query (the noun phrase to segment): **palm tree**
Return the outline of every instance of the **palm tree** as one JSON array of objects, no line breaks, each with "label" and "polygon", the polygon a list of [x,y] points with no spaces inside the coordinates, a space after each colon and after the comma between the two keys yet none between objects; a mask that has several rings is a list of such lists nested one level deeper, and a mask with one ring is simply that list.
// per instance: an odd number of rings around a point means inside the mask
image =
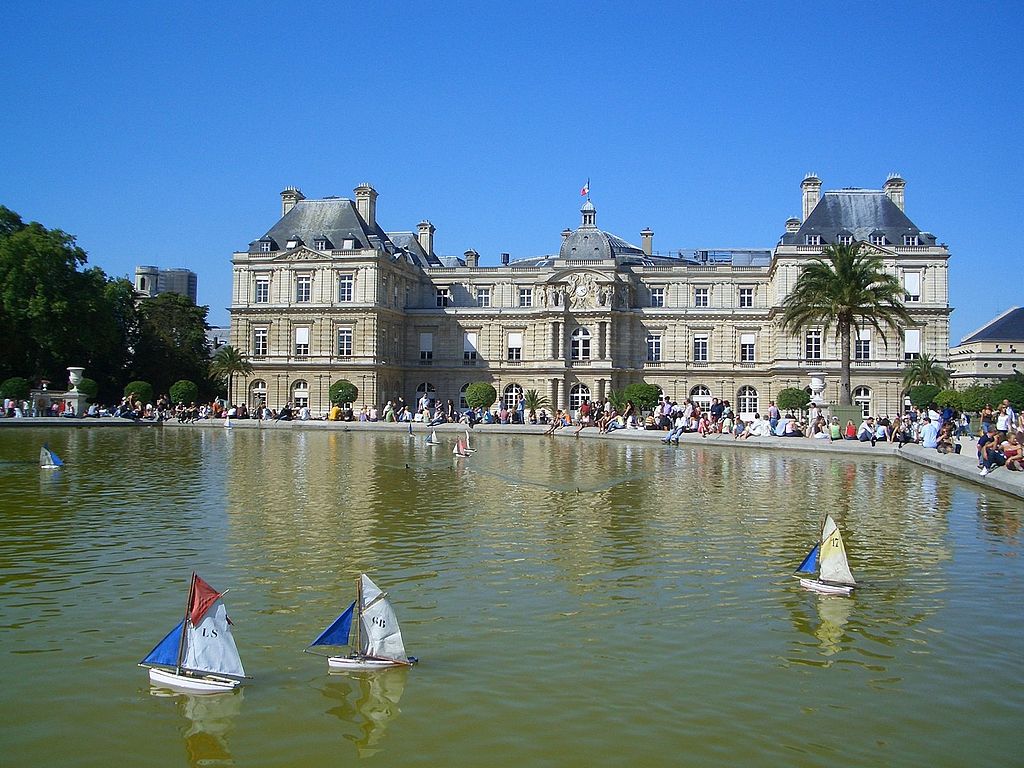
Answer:
[{"label": "palm tree", "polygon": [[911,361],[905,368],[903,382],[905,390],[918,385],[933,385],[943,389],[949,382],[950,376],[947,370],[926,354],[922,353],[918,358]]},{"label": "palm tree", "polygon": [[850,378],[851,364],[851,332],[873,327],[885,343],[885,328],[896,332],[913,321],[902,304],[904,291],[898,279],[886,271],[881,259],[876,253],[869,250],[863,241],[847,245],[840,244],[827,246],[822,257],[804,266],[793,289],[782,303],[783,312],[781,327],[794,333],[810,324],[821,325],[826,334],[834,323],[841,353],[840,405],[852,405]]},{"label": "palm tree", "polygon": [[524,408],[528,411],[530,420],[536,419],[536,411],[548,405],[548,397],[538,394],[537,390],[532,389],[526,391],[523,396],[523,402]]},{"label": "palm tree", "polygon": [[228,402],[232,403],[232,387],[234,374],[250,375],[254,369],[246,356],[235,348],[229,345],[224,345],[217,350],[210,363],[210,374],[219,379],[227,379],[228,388]]}]

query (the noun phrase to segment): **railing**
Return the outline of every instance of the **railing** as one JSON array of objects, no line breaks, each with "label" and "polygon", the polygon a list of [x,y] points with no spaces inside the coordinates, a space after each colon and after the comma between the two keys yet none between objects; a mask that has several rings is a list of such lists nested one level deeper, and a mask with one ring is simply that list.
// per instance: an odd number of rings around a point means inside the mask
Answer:
[{"label": "railing", "polygon": [[648,360],[644,362],[644,366],[648,368],[660,368],[662,365],[662,361],[658,360]]},{"label": "railing", "polygon": [[691,363],[692,367],[697,368],[705,368],[709,367],[709,361],[695,361]]},{"label": "railing", "polygon": [[422,359],[420,360],[419,361],[419,365],[422,366],[432,366],[433,361],[428,359]]},{"label": "railing", "polygon": [[589,367],[591,364],[591,359],[588,358],[584,359],[576,359],[567,361],[567,365],[570,367]]}]

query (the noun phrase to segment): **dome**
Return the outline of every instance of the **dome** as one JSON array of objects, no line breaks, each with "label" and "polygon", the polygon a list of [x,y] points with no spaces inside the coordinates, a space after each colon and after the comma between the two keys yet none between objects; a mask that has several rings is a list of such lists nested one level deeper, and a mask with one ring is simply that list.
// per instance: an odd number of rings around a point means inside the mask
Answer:
[{"label": "dome", "polygon": [[596,208],[589,199],[581,207],[582,222],[580,227],[563,237],[559,253],[560,259],[583,259],[606,260],[621,256],[644,256],[641,248],[631,244],[615,235],[596,228]]}]

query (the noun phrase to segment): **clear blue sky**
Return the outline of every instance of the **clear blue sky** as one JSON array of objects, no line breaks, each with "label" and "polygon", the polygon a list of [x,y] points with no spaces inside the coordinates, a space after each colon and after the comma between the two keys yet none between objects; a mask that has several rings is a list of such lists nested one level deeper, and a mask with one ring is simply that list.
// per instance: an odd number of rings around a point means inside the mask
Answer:
[{"label": "clear blue sky", "polygon": [[636,243],[644,226],[655,230],[655,249],[775,246],[788,216],[800,214],[800,182],[807,171],[817,172],[826,190],[849,186],[878,188],[894,170],[907,180],[906,211],[916,224],[949,244],[953,341],[1024,299],[1020,238],[1024,159],[1020,3],[682,3],[464,4],[342,3],[142,4],[15,3],[3,11],[0,143],[0,202],[29,219],[70,232],[108,274],[131,277],[139,264],[190,268],[199,274],[199,302],[209,305],[212,324],[227,324],[232,254],[267,231],[279,216],[281,188],[296,185],[309,197],[346,196],[362,181],[379,190],[378,218],[387,230],[411,230],[425,217],[437,226],[436,251],[447,256],[475,248],[488,266],[505,250],[517,258],[554,252],[562,229],[579,225],[580,187],[589,176],[600,226]]}]

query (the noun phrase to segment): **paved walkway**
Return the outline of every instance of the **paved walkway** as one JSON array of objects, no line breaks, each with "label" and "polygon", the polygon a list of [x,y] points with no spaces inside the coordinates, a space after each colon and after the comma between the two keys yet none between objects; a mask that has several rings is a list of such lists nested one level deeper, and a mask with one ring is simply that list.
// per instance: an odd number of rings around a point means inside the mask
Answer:
[{"label": "paved walkway", "polygon": [[[943,454],[913,444],[899,448],[889,443],[870,444],[853,441],[832,441],[803,438],[774,438],[756,437],[740,440],[728,435],[711,435],[705,438],[695,434],[684,434],[679,445],[724,446],[747,450],[769,450],[825,452],[909,461],[981,486],[1024,499],[1024,472],[1012,472],[999,468],[983,478],[978,471],[974,439],[963,438],[959,441],[963,447],[961,455]],[[288,429],[350,431],[408,432],[408,424],[316,421],[262,422],[251,420],[232,420],[232,427],[236,429]],[[159,424],[114,418],[86,419],[45,417],[41,418],[0,418],[0,428],[37,427],[94,428],[98,427],[137,428],[160,428]],[[607,435],[599,434],[596,428],[590,427],[582,431],[579,439],[647,442],[661,450],[675,450],[674,446],[666,446],[659,443],[666,433],[662,431],[617,430]],[[547,426],[478,424],[473,433],[490,433],[543,435]],[[163,428],[183,428],[224,429],[224,420],[209,420],[188,424],[180,424],[175,421],[164,422]],[[460,424],[446,424],[431,428],[423,424],[413,424],[414,432],[422,435],[434,428],[439,433],[459,434],[467,428]],[[574,439],[575,426],[558,429],[553,439]]]}]

